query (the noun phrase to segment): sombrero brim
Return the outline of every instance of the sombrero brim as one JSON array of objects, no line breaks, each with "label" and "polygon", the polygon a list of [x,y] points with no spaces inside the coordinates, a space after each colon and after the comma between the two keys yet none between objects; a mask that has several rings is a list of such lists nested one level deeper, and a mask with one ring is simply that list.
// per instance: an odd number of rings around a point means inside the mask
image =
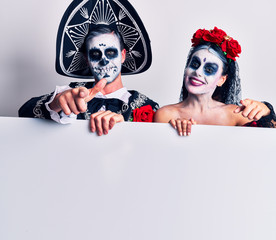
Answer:
[{"label": "sombrero brim", "polygon": [[58,30],[56,50],[56,70],[59,74],[71,77],[80,78],[94,78],[90,71],[85,57],[80,50],[88,33],[99,25],[115,26],[122,37],[127,54],[126,59],[122,66],[122,75],[127,74],[137,74],[145,71],[150,67],[152,59],[150,41],[148,34],[138,14],[131,4],[126,0],[74,0],[68,7],[63,16]]}]

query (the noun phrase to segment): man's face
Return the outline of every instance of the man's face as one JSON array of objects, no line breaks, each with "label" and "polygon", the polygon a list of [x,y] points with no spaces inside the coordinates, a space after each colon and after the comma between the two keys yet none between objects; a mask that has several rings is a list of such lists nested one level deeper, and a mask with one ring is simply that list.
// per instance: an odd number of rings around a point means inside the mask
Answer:
[{"label": "man's face", "polygon": [[122,54],[120,49],[120,45],[118,37],[112,33],[105,33],[107,34],[102,34],[94,37],[87,40],[86,44],[87,50],[88,64],[91,70],[93,75],[97,81],[101,80],[103,78],[107,79],[107,83],[113,82],[117,77],[121,71],[122,63]]}]

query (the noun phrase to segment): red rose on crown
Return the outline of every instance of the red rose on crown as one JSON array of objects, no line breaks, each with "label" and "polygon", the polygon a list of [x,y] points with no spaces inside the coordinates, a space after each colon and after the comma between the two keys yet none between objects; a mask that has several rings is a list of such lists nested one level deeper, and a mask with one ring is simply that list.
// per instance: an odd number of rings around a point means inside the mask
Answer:
[{"label": "red rose on crown", "polygon": [[241,53],[241,48],[239,44],[236,40],[232,39],[228,40],[225,40],[221,45],[222,52],[223,51],[227,53],[226,57],[231,59],[235,61],[235,57],[240,57],[237,55]]},{"label": "red rose on crown", "polygon": [[198,45],[203,37],[204,34],[206,30],[204,29],[198,29],[194,34],[192,40],[193,45],[191,46],[195,46]]},{"label": "red rose on crown", "polygon": [[153,121],[153,117],[155,113],[150,105],[146,105],[139,108],[134,109],[133,112],[133,122],[151,122]]},{"label": "red rose on crown", "polygon": [[223,41],[225,36],[227,36],[227,35],[223,30],[219,29],[216,26],[214,29],[210,31],[206,31],[204,35],[203,36],[203,40],[211,42],[218,44],[221,44]]},{"label": "red rose on crown", "polygon": [[238,56],[241,52],[241,48],[238,42],[232,38],[228,36],[227,35],[223,30],[219,29],[215,26],[214,29],[209,31],[204,29],[200,29],[195,32],[192,39],[191,38],[192,44],[193,48],[194,47],[201,43],[201,41],[205,41],[214,43],[221,47],[222,51],[226,54],[226,57],[235,61]]}]

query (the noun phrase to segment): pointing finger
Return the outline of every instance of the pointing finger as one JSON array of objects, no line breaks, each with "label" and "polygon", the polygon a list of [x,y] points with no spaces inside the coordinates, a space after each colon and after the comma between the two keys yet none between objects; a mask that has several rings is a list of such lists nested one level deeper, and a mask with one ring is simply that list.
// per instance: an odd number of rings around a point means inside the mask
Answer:
[{"label": "pointing finger", "polygon": [[86,102],[88,102],[94,98],[96,94],[102,90],[106,85],[107,84],[107,80],[106,79],[102,79],[97,83],[96,83],[94,87],[90,89],[88,89],[89,93],[89,94],[85,99]]}]

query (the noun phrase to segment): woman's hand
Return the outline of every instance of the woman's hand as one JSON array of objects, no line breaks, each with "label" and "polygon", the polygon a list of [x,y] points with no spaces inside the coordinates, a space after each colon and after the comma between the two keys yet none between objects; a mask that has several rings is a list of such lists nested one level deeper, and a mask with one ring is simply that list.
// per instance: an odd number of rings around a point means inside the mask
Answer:
[{"label": "woman's hand", "polygon": [[190,120],[185,119],[181,119],[179,118],[177,119],[172,119],[168,122],[173,126],[171,127],[175,128],[180,136],[189,136],[191,133],[191,129],[192,125],[196,125],[196,121],[193,121],[195,120],[191,118]]},{"label": "woman's hand", "polygon": [[266,116],[270,114],[270,110],[269,109],[264,103],[250,99],[244,99],[246,100],[242,100],[239,102],[243,105],[238,107],[234,110],[234,113],[242,113],[243,117],[250,119],[248,120],[253,120],[257,121],[264,116]]}]

